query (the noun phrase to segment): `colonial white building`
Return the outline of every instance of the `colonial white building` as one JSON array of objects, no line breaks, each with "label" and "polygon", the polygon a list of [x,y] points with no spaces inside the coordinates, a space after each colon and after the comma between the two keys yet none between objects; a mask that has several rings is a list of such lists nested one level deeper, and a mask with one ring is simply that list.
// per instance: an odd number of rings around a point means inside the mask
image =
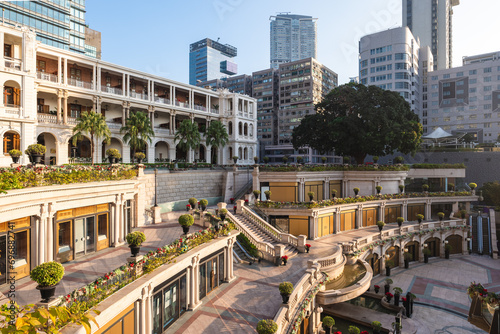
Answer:
[{"label": "colonial white building", "polygon": [[[177,82],[42,44],[36,41],[35,34],[26,27],[0,26],[0,46],[4,50],[0,55],[0,81],[3,86],[4,97],[0,102],[0,128],[1,144],[0,166],[8,166],[12,161],[7,152],[14,148],[23,151],[32,143],[42,143],[48,148],[43,163],[61,165],[69,162],[73,159],[90,158],[90,143],[87,137],[73,146],[71,142],[72,131],[80,112],[94,110],[104,115],[112,134],[110,144],[96,142],[95,161],[102,162],[107,148],[118,148],[124,162],[130,162],[131,151],[119,130],[132,112],[141,111],[149,115],[155,134],[145,151],[148,162],[178,160],[211,162],[211,147],[204,144],[204,133],[212,120],[220,120],[227,128],[230,139],[228,145],[216,152],[217,160],[212,163],[227,164],[235,154],[240,157],[239,164],[250,164],[257,154],[256,99],[222,90],[214,91]],[[177,148],[174,138],[177,127],[185,118],[196,122],[202,135],[202,143],[198,149],[184,152]],[[29,158],[24,154],[19,163],[26,164]]]}]

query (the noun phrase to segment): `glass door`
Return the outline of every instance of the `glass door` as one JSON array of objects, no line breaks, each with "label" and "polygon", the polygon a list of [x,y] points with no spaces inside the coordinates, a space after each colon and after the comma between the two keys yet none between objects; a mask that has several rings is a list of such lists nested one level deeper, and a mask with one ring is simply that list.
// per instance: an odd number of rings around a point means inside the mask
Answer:
[{"label": "glass door", "polygon": [[84,255],[95,251],[95,217],[91,217],[75,219],[74,233],[75,247],[75,258],[78,257],[84,256]]},{"label": "glass door", "polygon": [[206,263],[208,273],[207,278],[208,278],[207,283],[207,294],[208,294],[213,290],[214,286],[214,277],[213,260],[211,260]]},{"label": "glass door", "polygon": [[1,237],[0,235],[0,285],[7,283],[7,251],[6,249],[7,243],[6,241],[7,237],[6,235],[2,235]]},{"label": "glass door", "polygon": [[199,266],[200,287],[199,285],[199,295],[200,300],[206,296],[207,292],[207,285],[206,278],[207,280],[206,269],[206,263],[204,263]]},{"label": "glass door", "polygon": [[86,219],[86,235],[85,233],[86,239],[86,253],[96,252],[95,251],[95,217],[89,217],[87,218]]}]

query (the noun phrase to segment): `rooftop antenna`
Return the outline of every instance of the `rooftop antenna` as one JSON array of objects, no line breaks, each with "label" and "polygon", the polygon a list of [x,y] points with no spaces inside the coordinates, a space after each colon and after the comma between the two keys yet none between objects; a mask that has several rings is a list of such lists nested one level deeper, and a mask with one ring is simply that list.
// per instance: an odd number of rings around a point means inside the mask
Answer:
[{"label": "rooftop antenna", "polygon": [[218,37],[217,42],[219,42],[220,38],[221,37]]}]

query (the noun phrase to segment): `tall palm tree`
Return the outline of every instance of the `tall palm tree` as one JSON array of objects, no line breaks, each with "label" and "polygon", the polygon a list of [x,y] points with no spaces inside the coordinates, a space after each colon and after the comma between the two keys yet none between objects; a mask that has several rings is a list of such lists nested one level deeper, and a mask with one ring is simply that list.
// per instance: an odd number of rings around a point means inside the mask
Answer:
[{"label": "tall palm tree", "polygon": [[180,124],[175,134],[174,143],[179,142],[179,147],[189,153],[189,149],[197,149],[201,141],[201,137],[199,132],[197,123],[193,122],[188,119],[184,119]]},{"label": "tall palm tree", "polygon": [[105,116],[99,113],[97,113],[92,110],[90,111],[83,111],[80,116],[77,120],[77,124],[73,129],[73,133],[72,142],[74,147],[77,143],[77,141],[83,139],[84,134],[88,134],[90,137],[91,154],[92,164],[94,164],[94,143],[96,139],[99,143],[102,137],[106,143],[109,144],[111,135],[110,131],[106,123]]},{"label": "tall palm tree", "polygon": [[149,118],[146,113],[140,111],[134,112],[136,113],[131,113],[130,117],[126,121],[125,125],[120,129],[120,133],[124,133],[123,139],[132,149],[133,156],[135,156],[136,150],[141,150],[145,148],[146,142],[151,143],[154,136],[154,131],[152,128],[151,122]]},{"label": "tall palm tree", "polygon": [[206,133],[206,145],[209,146],[209,145],[215,148],[212,153],[213,153],[211,159],[212,163],[214,163],[214,157],[216,152],[218,148],[223,147],[228,143],[229,139],[228,133],[226,127],[219,121],[211,121]]}]

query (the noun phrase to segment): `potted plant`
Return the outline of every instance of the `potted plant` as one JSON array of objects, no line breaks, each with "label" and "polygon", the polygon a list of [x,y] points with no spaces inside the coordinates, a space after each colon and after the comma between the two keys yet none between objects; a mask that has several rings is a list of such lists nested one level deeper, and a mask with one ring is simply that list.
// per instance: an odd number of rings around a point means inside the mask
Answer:
[{"label": "potted plant", "polygon": [[279,286],[279,290],[282,297],[283,303],[286,304],[288,303],[289,299],[290,296],[293,291],[293,284],[290,282],[281,282]]},{"label": "potted plant", "polygon": [[208,205],[208,200],[204,199],[201,199],[200,201],[200,205],[202,209],[202,211],[205,211]]},{"label": "potted plant", "polygon": [[311,247],[311,245],[309,244],[305,244],[305,249],[308,254],[310,249]]},{"label": "potted plant", "polygon": [[386,294],[385,292],[385,297],[388,303],[390,303],[391,300],[393,296],[393,294],[389,292],[387,292]]},{"label": "potted plant", "polygon": [[429,185],[425,184],[423,184],[422,187],[422,189],[424,193],[428,192],[429,188]]},{"label": "potted plant", "polygon": [[372,159],[374,164],[377,164],[378,160],[379,162],[379,157],[377,156],[373,156]]},{"label": "potted plant", "polygon": [[343,158],[343,163],[345,164],[349,164],[350,162],[350,157],[346,156],[344,157]]},{"label": "potted plant", "polygon": [[189,212],[191,208],[191,206],[192,205],[188,204],[186,206],[186,211]]},{"label": "potted plant", "polygon": [[485,304],[486,302],[487,307],[491,314],[495,313],[494,312],[494,310],[499,304],[500,295],[497,294],[493,292],[488,292],[487,296],[484,299]]},{"label": "potted plant", "polygon": [[13,161],[13,163],[17,164],[22,153],[21,151],[16,149],[13,149],[8,152],[8,153],[11,157]]},{"label": "potted plant", "polygon": [[475,189],[477,186],[477,184],[475,183],[469,183],[469,187],[471,188],[473,194],[475,193]]},{"label": "potted plant", "polygon": [[424,263],[428,263],[428,259],[431,254],[432,254],[430,249],[426,247],[423,250],[424,259]]},{"label": "potted plant", "polygon": [[404,258],[404,263],[405,269],[408,269],[409,267],[409,262],[413,259],[413,255],[412,254],[408,252],[404,252],[403,256]]},{"label": "potted plant", "polygon": [[259,190],[253,190],[253,193],[256,200],[259,200],[260,199],[261,191]]},{"label": "potted plant", "polygon": [[179,223],[182,227],[184,234],[187,234],[189,231],[190,225],[191,227],[194,223],[194,219],[192,215],[188,214],[184,214],[179,217],[178,220]]},{"label": "potted plant", "polygon": [[110,163],[113,164],[117,162],[121,157],[121,155],[117,149],[111,148],[107,150],[106,149],[106,154],[108,158]]},{"label": "potted plant", "polygon": [[257,157],[252,158],[254,159],[254,162],[257,166],[259,158]]},{"label": "potted plant", "polygon": [[237,206],[233,206],[233,211],[236,216],[237,210]]},{"label": "potted plant", "polygon": [[376,225],[378,226],[380,232],[382,232],[383,228],[385,225],[386,224],[382,221],[377,221]]},{"label": "potted plant", "polygon": [[332,198],[333,200],[336,196],[337,190],[336,189],[332,189],[331,192]]},{"label": "potted plant", "polygon": [[404,218],[402,217],[397,217],[397,223],[399,227],[402,227],[403,221],[404,223]]},{"label": "potted plant", "polygon": [[378,321],[373,321],[371,324],[371,325],[373,329],[373,334],[380,334],[382,329],[382,324]]},{"label": "potted plant", "polygon": [[271,319],[265,319],[259,321],[256,328],[258,334],[275,334],[278,329],[278,325]]},{"label": "potted plant", "polygon": [[137,163],[139,164],[143,163],[142,162],[146,157],[147,156],[143,153],[141,152],[137,152],[134,154],[134,158],[137,159]]},{"label": "potted plant", "polygon": [[324,165],[325,163],[326,165],[327,159],[326,157],[321,157],[321,159]]},{"label": "potted plant", "polygon": [[375,294],[376,292],[377,294],[380,290],[380,286],[378,285],[374,285]]},{"label": "potted plant", "polygon": [[221,219],[222,222],[224,222],[227,214],[228,212],[228,210],[223,208],[224,209],[220,209],[219,211],[219,215]]},{"label": "potted plant", "polygon": [[394,293],[394,304],[395,306],[399,306],[400,296],[403,292],[403,290],[402,289],[398,287],[394,287],[393,289]]},{"label": "potted plant", "polygon": [[126,240],[131,250],[132,257],[136,257],[139,253],[141,244],[146,240],[146,237],[144,233],[140,231],[130,232],[126,237]]},{"label": "potted plant", "polygon": [[331,332],[331,327],[335,325],[335,321],[332,317],[328,316],[325,316],[322,320],[322,322],[323,328],[326,334],[330,334]]},{"label": "potted plant", "polygon": [[360,190],[360,189],[356,187],[357,188],[353,188],[353,190],[355,194],[355,196],[358,196],[358,194]]},{"label": "potted plant", "polygon": [[403,185],[399,185],[399,189],[400,193],[403,193],[405,188],[405,186]]},{"label": "potted plant", "polygon": [[38,144],[32,144],[28,146],[24,153],[31,157],[33,163],[38,164],[40,163],[42,158],[46,151],[46,147],[44,145]]},{"label": "potted plant", "polygon": [[452,247],[449,243],[446,242],[445,245],[445,259],[449,259],[450,253],[451,252],[453,248]]},{"label": "potted plant", "polygon": [[266,200],[269,201],[271,197],[272,193],[270,190],[266,190],[264,193],[266,197]]},{"label": "potted plant", "polygon": [[236,164],[239,158],[238,156],[234,156],[232,157],[234,164]]},{"label": "potted plant", "polygon": [[388,278],[386,280],[385,278],[384,292],[386,293],[390,291],[390,286],[393,282],[392,279]]},{"label": "potted plant", "polygon": [[440,221],[442,221],[445,215],[443,212],[438,212],[437,215]]},{"label": "potted plant", "polygon": [[288,257],[289,256],[285,255],[281,257],[282,262],[285,267],[287,264]]},{"label": "potted plant", "polygon": [[196,198],[192,197],[188,199],[189,205],[190,203],[191,208],[196,209],[196,204],[197,206],[198,200]]},{"label": "potted plant", "polygon": [[461,210],[460,209],[459,214],[462,219],[465,219],[467,214],[467,210]]},{"label": "potted plant", "polygon": [[263,161],[267,164],[269,161],[270,160],[269,157],[268,158],[267,156],[263,158]]},{"label": "potted plant", "polygon": [[60,282],[64,275],[64,267],[60,263],[51,261],[43,263],[35,267],[30,273],[30,278],[38,284],[36,289],[40,291],[42,300],[43,303],[47,303],[53,298],[57,284]]},{"label": "potted plant", "polygon": [[315,194],[314,192],[308,192],[308,196],[310,201],[312,202]]},{"label": "potted plant", "polygon": [[448,191],[452,191],[450,192],[454,191],[455,187],[456,186],[452,183],[448,183]]},{"label": "potted plant", "polygon": [[425,217],[423,217],[425,216],[421,214],[417,214],[417,217],[416,215],[419,224],[421,224]]},{"label": "potted plant", "polygon": [[302,163],[303,159],[303,157],[301,156],[297,156],[296,159],[297,163],[300,164]]},{"label": "potted plant", "polygon": [[287,156],[283,156],[282,159],[283,163],[286,164],[287,164],[288,158]]},{"label": "potted plant", "polygon": [[230,198],[230,203],[233,204],[234,204],[235,198]]},{"label": "potted plant", "polygon": [[402,164],[404,160],[405,159],[401,156],[398,156],[394,158],[394,162],[397,164]]},{"label": "potted plant", "polygon": [[391,272],[391,268],[394,267],[394,261],[392,260],[388,260],[387,259],[385,268],[386,270],[386,276],[390,276]]},{"label": "potted plant", "polygon": [[358,327],[354,326],[352,326],[352,325],[348,327],[348,333],[351,334],[360,334],[360,329]]},{"label": "potted plant", "polygon": [[376,186],[376,190],[378,195],[379,195],[381,191],[383,188],[383,187],[379,185],[380,186]]}]

